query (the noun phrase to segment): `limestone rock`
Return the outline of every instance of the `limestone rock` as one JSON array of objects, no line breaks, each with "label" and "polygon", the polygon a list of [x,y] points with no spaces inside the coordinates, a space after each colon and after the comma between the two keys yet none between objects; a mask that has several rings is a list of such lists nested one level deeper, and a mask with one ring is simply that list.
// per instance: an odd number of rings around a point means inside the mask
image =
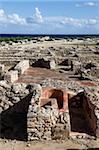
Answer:
[{"label": "limestone rock", "polygon": [[19,75],[25,73],[23,72],[29,68],[29,60],[22,60],[24,61],[20,61],[15,67],[14,70],[17,70]]},{"label": "limestone rock", "polygon": [[12,91],[17,94],[17,93],[21,93],[25,91],[26,89],[26,84],[24,83],[14,83],[12,87]]}]

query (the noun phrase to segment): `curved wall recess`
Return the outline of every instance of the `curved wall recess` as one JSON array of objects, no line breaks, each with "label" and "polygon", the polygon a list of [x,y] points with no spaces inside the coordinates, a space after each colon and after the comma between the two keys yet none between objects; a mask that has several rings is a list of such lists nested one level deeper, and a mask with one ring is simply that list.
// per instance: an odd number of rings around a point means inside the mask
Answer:
[{"label": "curved wall recess", "polygon": [[50,99],[54,99],[53,98],[57,100],[57,103],[59,111],[64,111],[64,112],[68,110],[68,94],[65,90],[59,89],[52,89],[46,88],[48,89],[44,89],[42,92],[40,100],[40,105],[43,106],[46,104],[47,104],[52,100]]}]

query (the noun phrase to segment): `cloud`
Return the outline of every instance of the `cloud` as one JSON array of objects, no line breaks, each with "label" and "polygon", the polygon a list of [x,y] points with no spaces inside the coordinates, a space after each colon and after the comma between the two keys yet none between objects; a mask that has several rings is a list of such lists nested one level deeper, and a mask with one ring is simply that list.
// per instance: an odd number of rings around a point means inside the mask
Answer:
[{"label": "cloud", "polygon": [[3,9],[0,9],[0,23],[6,23],[7,19],[7,17]]},{"label": "cloud", "polygon": [[64,26],[65,25],[80,26],[81,26],[81,23],[79,19],[77,19],[70,17],[66,17],[64,16],[65,17],[61,16],[56,17],[55,16],[51,17],[46,17],[45,20],[46,24],[52,24],[57,25],[55,24],[63,26],[62,25]]},{"label": "cloud", "polygon": [[59,16],[61,17],[57,17],[53,16],[55,17],[46,17],[45,20],[46,24],[51,24],[64,26],[68,25],[74,27],[81,27],[85,26],[89,25],[87,26],[92,25],[90,26],[94,25],[99,24],[99,21],[98,20],[93,18],[87,19],[82,19],[84,18],[80,19],[69,17],[65,17]]},{"label": "cloud", "polygon": [[3,9],[0,9],[0,18],[3,17],[5,17],[5,13]]},{"label": "cloud", "polygon": [[17,14],[14,13],[10,15],[6,15],[5,11],[2,9],[0,9],[0,24],[5,24],[3,23],[8,24],[13,24],[22,25],[26,25],[26,21],[25,18],[21,17]]},{"label": "cloud", "polygon": [[27,23],[30,23],[33,24],[31,23],[40,24],[44,22],[43,16],[42,16],[40,11],[38,7],[36,7],[35,10],[35,12],[33,16],[31,17],[29,17],[25,20],[27,20]]},{"label": "cloud", "polygon": [[1,25],[5,25],[9,24],[21,26],[30,26],[30,25],[35,27],[36,28],[40,27],[41,25],[41,27],[50,28],[50,27],[55,28],[55,27],[57,28],[69,26],[74,27],[80,27],[78,28],[83,27],[99,25],[99,21],[98,17],[96,20],[95,18],[85,19],[84,18],[80,19],[71,17],[61,16],[50,16],[44,17],[39,9],[39,8],[36,7],[35,10],[34,15],[33,13],[32,17],[25,18],[20,16],[21,15],[15,14],[17,13],[9,14],[7,15],[3,9],[0,9],[0,23]]},{"label": "cloud", "polygon": [[98,5],[94,2],[87,2],[83,4],[86,6],[90,6],[93,7]]},{"label": "cloud", "polygon": [[41,14],[41,13],[38,8],[35,8],[35,11],[34,18],[38,23],[42,23],[43,22],[43,18]]},{"label": "cloud", "polygon": [[25,18],[20,16],[17,14],[16,13],[10,14],[7,15],[3,9],[0,9],[0,24],[5,24],[3,23],[7,24],[11,24],[22,25],[26,25],[30,23],[33,24],[40,24],[44,22],[43,16],[42,16],[40,11],[39,8],[36,7],[35,10],[35,12],[32,17]]},{"label": "cloud", "polygon": [[82,26],[82,21],[78,19],[73,18],[69,17],[71,18],[65,17],[64,18],[61,22],[61,23],[66,25],[66,24],[74,26]]},{"label": "cloud", "polygon": [[99,23],[99,21],[95,19],[90,19],[86,21],[86,24],[89,25],[95,25]]},{"label": "cloud", "polygon": [[90,7],[94,7],[98,5],[98,3],[92,2],[82,2],[80,3],[76,3],[75,6],[78,7],[82,7],[86,6]]},{"label": "cloud", "polygon": [[10,23],[15,24],[25,25],[26,23],[26,22],[25,18],[21,17],[17,14],[13,13],[15,14],[9,15],[8,14],[8,19]]}]

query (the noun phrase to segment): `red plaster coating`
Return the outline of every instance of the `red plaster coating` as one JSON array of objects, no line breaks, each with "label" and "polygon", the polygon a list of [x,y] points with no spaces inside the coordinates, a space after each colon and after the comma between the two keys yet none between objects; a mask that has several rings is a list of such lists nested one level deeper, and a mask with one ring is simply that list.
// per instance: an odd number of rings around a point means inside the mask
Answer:
[{"label": "red plaster coating", "polygon": [[89,86],[97,86],[96,83],[89,81],[83,81],[78,83],[82,84],[80,85]]},{"label": "red plaster coating", "polygon": [[59,111],[62,112],[68,111],[68,93],[64,90],[60,89],[56,89],[46,88],[47,89],[43,89],[42,94],[40,99],[41,103],[41,107],[42,106],[48,103],[51,99],[52,98],[56,98],[57,100],[57,102],[59,106]]}]

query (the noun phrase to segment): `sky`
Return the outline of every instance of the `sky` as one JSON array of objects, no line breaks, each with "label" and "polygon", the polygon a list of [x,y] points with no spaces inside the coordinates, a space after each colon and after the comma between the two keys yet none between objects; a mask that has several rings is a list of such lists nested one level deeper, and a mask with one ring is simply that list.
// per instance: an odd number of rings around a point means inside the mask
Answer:
[{"label": "sky", "polygon": [[94,0],[90,1],[84,0],[0,0],[0,33],[5,34],[56,34],[99,34],[99,0]]}]

